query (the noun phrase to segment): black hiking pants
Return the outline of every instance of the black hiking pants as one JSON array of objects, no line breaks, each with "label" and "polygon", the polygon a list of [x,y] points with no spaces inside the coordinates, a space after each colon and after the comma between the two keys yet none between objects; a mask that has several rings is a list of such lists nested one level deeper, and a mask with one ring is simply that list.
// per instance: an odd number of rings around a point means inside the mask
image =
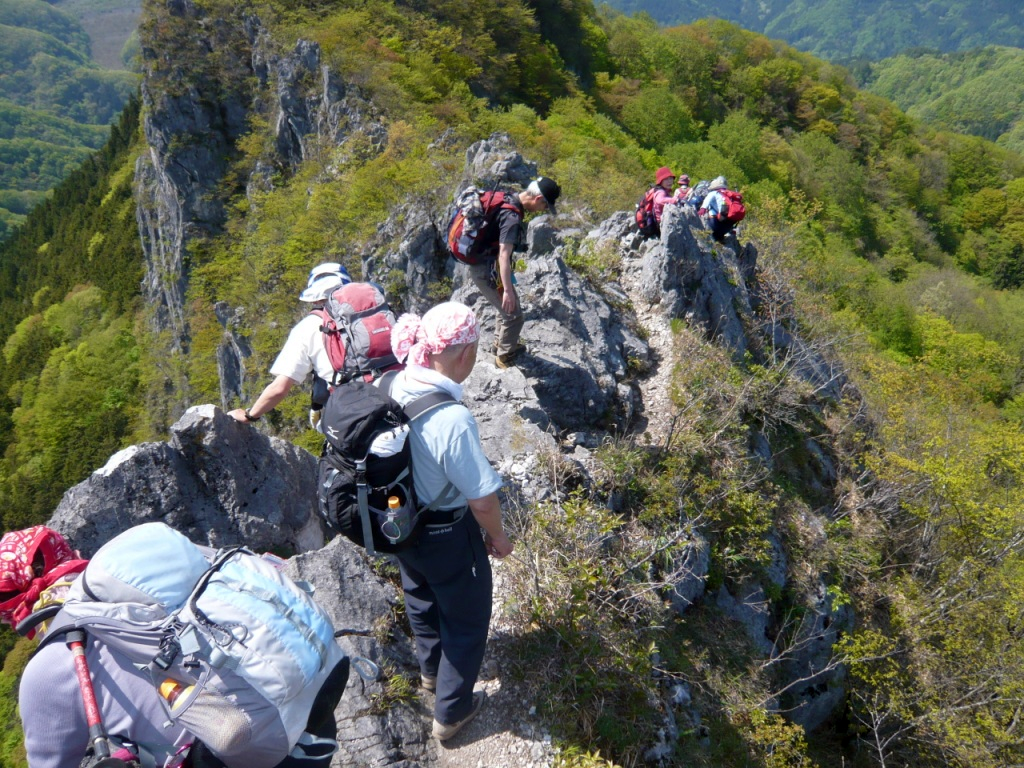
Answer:
[{"label": "black hiking pants", "polygon": [[714,240],[720,243],[724,241],[725,238],[733,229],[735,225],[727,220],[721,220],[716,218],[712,222],[712,235]]},{"label": "black hiking pants", "polygon": [[473,689],[482,664],[491,614],[492,574],[480,527],[468,509],[460,521],[446,525],[429,525],[424,528],[416,544],[398,554],[407,613],[416,638],[416,650],[421,674],[437,678],[434,718],[443,724],[453,724],[465,718],[471,710]]}]

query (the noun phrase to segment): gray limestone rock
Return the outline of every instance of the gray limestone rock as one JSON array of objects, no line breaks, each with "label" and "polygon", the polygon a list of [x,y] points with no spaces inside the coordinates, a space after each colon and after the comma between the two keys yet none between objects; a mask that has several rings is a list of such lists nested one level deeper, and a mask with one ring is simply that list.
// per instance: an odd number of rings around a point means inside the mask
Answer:
[{"label": "gray limestone rock", "polygon": [[[527,418],[545,429],[551,424],[562,430],[576,431],[598,426],[608,427],[628,422],[635,408],[635,395],[628,383],[633,362],[648,360],[649,346],[633,332],[619,312],[614,310],[607,300],[561,261],[557,248],[551,255],[539,256],[529,252],[525,255],[526,271],[517,274],[517,286],[527,316],[522,338],[529,351],[516,364],[534,391],[543,415],[528,414]],[[453,297],[473,307],[485,332],[482,350],[491,350],[496,312],[477,290],[461,268],[456,268],[456,282],[460,286]],[[539,226],[547,226],[542,217]]]},{"label": "gray limestone rock", "polygon": [[775,646],[770,636],[770,629],[772,625],[771,607],[763,588],[754,581],[737,586],[735,596],[723,585],[714,595],[715,604],[726,616],[739,623],[757,652],[768,658],[774,655]]},{"label": "gray limestone rock", "polygon": [[334,768],[365,766],[399,766],[410,760],[417,764],[425,757],[431,719],[423,704],[413,701],[382,705],[385,679],[365,679],[358,672],[368,673],[371,667],[358,659],[367,659],[390,675],[400,675],[419,680],[411,639],[400,629],[395,618],[400,609],[400,600],[394,587],[374,573],[363,551],[341,536],[322,549],[299,555],[288,561],[285,572],[294,578],[310,582],[315,588],[314,597],[331,617],[337,632],[343,633],[338,642],[354,662],[348,684],[334,715],[338,724],[339,750],[332,762]]},{"label": "gray limestone rock", "polygon": [[563,245],[565,234],[554,226],[553,217],[545,214],[532,219],[527,229],[526,242],[528,252],[534,256],[545,256],[554,252],[558,246]]},{"label": "gray limestone rock", "polygon": [[853,628],[853,612],[847,604],[836,606],[823,581],[819,581],[816,589],[808,598],[807,608],[797,635],[790,645],[784,669],[786,679],[792,681],[792,686],[782,697],[781,701],[789,719],[811,731],[823,725],[843,702],[845,698],[846,666],[838,663],[833,648],[841,634]]},{"label": "gray limestone rock", "polygon": [[696,531],[691,534],[689,542],[685,549],[675,557],[673,573],[668,576],[672,586],[670,597],[673,609],[682,615],[690,606],[704,595],[706,580],[710,567],[710,546],[706,538]]},{"label": "gray limestone rock", "polygon": [[369,136],[371,146],[381,150],[386,140],[387,129],[378,117],[372,103],[363,98],[356,87],[341,80],[329,67],[321,65],[320,45],[307,40],[298,40],[292,53],[279,57],[265,53],[269,77],[276,81],[275,94],[276,98],[275,145],[279,160],[294,170],[320,147],[341,147],[354,133]]},{"label": "gray limestone rock", "polygon": [[535,163],[527,161],[515,150],[511,138],[506,134],[496,133],[487,139],[475,143],[466,151],[466,170],[464,176],[466,183],[481,183],[503,185],[519,185],[525,187],[537,174],[537,167]]},{"label": "gray limestone rock", "polygon": [[153,309],[154,331],[169,330],[180,345],[188,339],[183,302],[188,283],[185,267],[186,248],[192,239],[218,233],[224,222],[223,199],[215,192],[231,160],[234,142],[248,130],[248,112],[253,96],[253,80],[240,75],[251,70],[251,52],[237,27],[210,23],[205,11],[189,0],[167,3],[167,13],[185,21],[193,31],[196,50],[227,52],[220,69],[232,76],[212,77],[201,67],[190,68],[188,76],[178,83],[181,72],[170,65],[182,51],[164,51],[167,40],[146,38],[145,29],[140,30],[143,66],[147,74],[142,84],[143,128],[149,150],[136,161],[136,215],[147,268],[142,286],[143,298]]},{"label": "gray limestone rock", "polygon": [[660,240],[646,250],[642,266],[644,298],[652,304],[661,304],[665,313],[674,318],[684,318],[703,329],[706,335],[727,347],[736,359],[741,359],[752,343],[747,330],[753,327],[749,280],[752,276],[750,266],[738,258],[734,249],[713,243],[709,234],[701,231],[695,236],[690,212],[675,206],[666,206]]},{"label": "gray limestone rock", "polygon": [[399,207],[378,230],[363,256],[363,268],[367,279],[386,287],[387,299],[393,308],[421,314],[447,296],[438,296],[438,286],[444,281],[450,281],[456,262],[448,256],[444,243],[444,234],[437,226],[438,213],[429,209],[427,201],[417,200]]},{"label": "gray limestone rock", "polygon": [[113,455],[105,466],[74,487],[69,489],[47,524],[65,534],[86,557],[114,535],[143,522],[162,521],[198,542],[218,547],[241,544],[257,550],[304,551],[323,546],[324,536],[316,510],[315,485],[309,480],[315,476],[315,459],[307,452],[283,440],[265,436],[251,426],[239,423],[211,405],[192,408],[173,426],[170,442],[139,444]]}]

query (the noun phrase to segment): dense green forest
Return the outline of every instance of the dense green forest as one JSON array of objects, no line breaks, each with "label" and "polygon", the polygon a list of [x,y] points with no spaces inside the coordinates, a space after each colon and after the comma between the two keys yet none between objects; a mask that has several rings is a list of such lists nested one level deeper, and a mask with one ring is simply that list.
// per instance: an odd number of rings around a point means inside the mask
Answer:
[{"label": "dense green forest", "polygon": [[[342,253],[353,273],[382,221],[406,198],[448,200],[470,143],[501,130],[563,186],[562,213],[585,225],[630,207],[661,164],[703,179],[724,173],[749,203],[742,236],[759,247],[761,278],[779,294],[774,310],[842,362],[857,392],[848,400],[819,404],[792,375],[792,361],[735,362],[680,326],[672,395],[682,419],[672,445],[644,446],[624,437],[601,448],[604,484],[561,505],[532,508],[516,529],[522,548],[542,558],[513,614],[523,664],[511,671],[535,686],[539,710],[565,748],[562,766],[636,765],[662,722],[651,709],[663,680],[686,681],[700,705],[706,731],[682,734],[674,764],[705,766],[949,766],[991,768],[1024,762],[1019,723],[1024,694],[1020,596],[1024,590],[1024,158],[985,139],[927,128],[883,98],[858,90],[845,70],[723,21],[667,28],[577,0],[537,7],[522,0],[470,3],[439,0],[233,3],[205,0],[245,60],[243,16],[257,11],[282,51],[302,37],[321,44],[324,62],[373,101],[388,126],[386,146],[324,146],[294,173],[277,167],[272,188],[245,191],[245,179],[258,162],[273,163],[270,98],[259,98],[221,189],[232,210],[223,234],[195,244],[190,253],[189,346],[182,351],[147,331],[147,310],[134,300],[142,270],[129,188],[139,144],[136,106],[125,114],[102,153],[89,161],[0,248],[0,331],[6,339],[0,389],[0,514],[6,529],[44,520],[65,490],[129,442],[161,437],[171,418],[189,404],[220,401],[215,352],[223,337],[214,304],[244,307],[253,370],[267,370],[296,311],[294,299],[311,263]],[[757,657],[708,605],[674,618],[634,564],[670,554],[681,517],[699,522],[710,540],[712,586],[762,579],[774,613],[795,627],[803,610],[796,589],[772,590],[765,576],[771,535],[786,541],[798,574],[826,576],[830,599],[852,606],[859,623],[839,650],[849,670],[849,702],[833,726],[808,736],[766,706],[780,696],[772,662]],[[234,77],[229,46],[209,55],[185,19],[154,3],[142,23],[143,45],[178,53],[149,60],[149,87],[175,93]],[[828,441],[841,471],[839,502],[825,510],[824,532],[807,523],[823,499],[800,483],[800,434]],[[793,437],[791,464],[768,476],[745,450],[752,432]],[[290,397],[265,428],[311,448],[303,396]],[[580,252],[575,264],[602,279],[616,275],[617,260]],[[10,690],[24,655],[20,645],[0,674],[0,691]],[[18,765],[15,736],[0,744],[2,762]],[[621,515],[607,509],[612,492],[627,500]],[[553,663],[560,679],[537,673]],[[14,722],[8,699],[0,716]]]},{"label": "dense green forest", "polygon": [[1015,0],[947,0],[943,2],[884,0],[725,0],[712,4],[696,0],[610,0],[612,6],[627,13],[644,12],[660,23],[670,25],[689,23],[707,17],[721,18],[774,38],[782,39],[798,48],[831,60],[845,60],[853,58],[882,59],[919,46],[944,51],[961,51],[989,45],[1024,47],[1024,8]]},{"label": "dense green forest", "polygon": [[109,134],[109,127],[137,87],[137,77],[127,72],[114,72],[101,69],[91,62],[89,37],[71,16],[42,0],[0,0],[0,239],[45,197],[46,193],[82,163],[91,152],[102,146]]},{"label": "dense green forest", "polygon": [[910,115],[935,127],[981,136],[1020,152],[1024,152],[1024,49],[992,46],[976,50],[949,54],[920,50],[875,62],[863,62],[851,67],[862,87],[894,101]]}]

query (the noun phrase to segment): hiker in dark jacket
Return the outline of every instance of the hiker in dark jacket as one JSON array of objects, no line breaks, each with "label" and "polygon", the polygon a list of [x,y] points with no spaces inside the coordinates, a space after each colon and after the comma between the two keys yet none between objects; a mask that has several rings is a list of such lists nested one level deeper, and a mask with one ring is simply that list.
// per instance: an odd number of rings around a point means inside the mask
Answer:
[{"label": "hiker in dark jacket", "polygon": [[555,206],[561,191],[559,185],[550,178],[540,177],[530,183],[524,191],[512,197],[514,210],[503,208],[498,214],[495,239],[489,251],[484,250],[482,262],[468,266],[471,279],[484,296],[498,311],[495,334],[495,366],[503,369],[512,366],[526,348],[519,341],[525,320],[513,273],[513,251],[523,238],[523,218],[526,212],[549,211],[556,214]]},{"label": "hiker in dark jacket", "polygon": [[[406,609],[415,637],[422,687],[435,693],[433,734],[440,742],[449,739],[477,714],[486,696],[473,690],[483,659],[491,613],[492,579],[488,555],[504,559],[514,548],[503,528],[501,506],[497,493],[503,482],[484,455],[475,419],[466,407],[457,402],[436,409],[411,424],[412,473],[418,500],[428,503],[443,499],[429,516],[417,543],[398,553]],[[409,363],[393,382],[391,396],[404,405],[431,392],[442,391],[461,401],[463,383],[475,365],[479,333],[474,312],[462,304],[448,301],[429,310],[424,316],[402,315],[392,334],[392,348],[398,359]]]}]

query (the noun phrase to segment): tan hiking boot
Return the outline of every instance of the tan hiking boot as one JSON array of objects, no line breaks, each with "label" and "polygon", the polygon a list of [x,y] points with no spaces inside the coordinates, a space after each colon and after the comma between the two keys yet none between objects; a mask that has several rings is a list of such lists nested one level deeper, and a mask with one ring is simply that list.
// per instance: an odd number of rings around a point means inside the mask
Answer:
[{"label": "tan hiking boot", "polygon": [[506,369],[514,366],[517,359],[526,352],[526,346],[518,342],[508,353],[496,355],[495,362],[496,367],[500,369]]},{"label": "tan hiking boot", "polygon": [[435,719],[433,723],[432,735],[440,741],[445,741],[453,737],[459,730],[476,716],[482,707],[486,699],[486,693],[483,691],[478,691],[473,693],[473,702],[471,711],[466,717],[456,723],[444,725]]}]

